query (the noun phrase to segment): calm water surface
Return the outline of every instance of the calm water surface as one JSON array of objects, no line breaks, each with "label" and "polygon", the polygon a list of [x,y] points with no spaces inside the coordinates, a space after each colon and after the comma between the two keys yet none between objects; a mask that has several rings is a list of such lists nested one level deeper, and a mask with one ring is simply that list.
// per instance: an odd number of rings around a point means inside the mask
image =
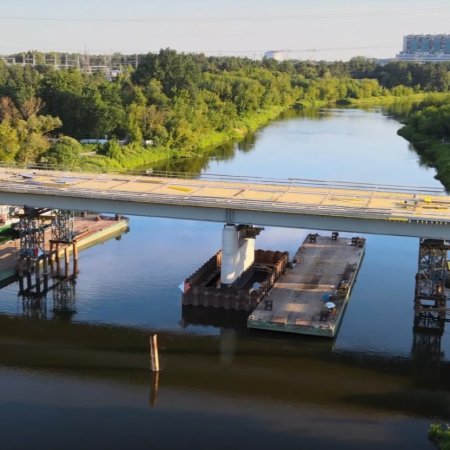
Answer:
[{"label": "calm water surface", "polygon": [[[80,253],[80,273],[75,286],[77,312],[69,317],[54,312],[52,293],[47,298],[46,309],[30,315],[17,296],[18,286],[14,284],[0,290],[0,415],[2,448],[67,448],[178,448],[185,449],[246,447],[267,449],[330,448],[434,448],[427,442],[426,429],[433,418],[448,421],[450,380],[447,354],[450,349],[449,331],[445,331],[440,344],[419,345],[418,337],[413,335],[413,296],[418,247],[418,239],[368,235],[365,257],[337,338],[333,342],[298,336],[267,335],[238,328],[244,322],[240,314],[220,316],[193,309],[182,310],[177,285],[220,248],[222,224],[131,217],[129,233]],[[218,149],[215,157],[165,167],[169,170],[200,170],[213,173],[284,178],[305,178],[438,187],[433,170],[420,166],[418,156],[396,132],[401,124],[379,110],[332,109],[288,117],[275,122],[237,146]],[[309,230],[267,228],[257,239],[258,248],[286,250],[293,254]],[[153,331],[159,334],[163,367],[157,390],[148,369],[147,338]]]}]

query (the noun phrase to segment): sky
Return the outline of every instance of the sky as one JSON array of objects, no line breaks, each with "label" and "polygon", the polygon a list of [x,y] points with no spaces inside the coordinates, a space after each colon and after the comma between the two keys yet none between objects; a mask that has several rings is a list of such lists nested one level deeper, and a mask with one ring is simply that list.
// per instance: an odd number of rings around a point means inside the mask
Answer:
[{"label": "sky", "polygon": [[181,52],[202,52],[208,55],[237,55],[259,59],[266,51],[281,50],[286,59],[347,60],[355,56],[382,58],[394,57],[402,48],[403,36],[407,34],[450,33],[450,0],[444,0],[195,0],[0,0],[0,54],[6,55],[28,50],[74,52],[95,54],[120,52],[126,54],[156,52],[163,48],[171,48]]}]

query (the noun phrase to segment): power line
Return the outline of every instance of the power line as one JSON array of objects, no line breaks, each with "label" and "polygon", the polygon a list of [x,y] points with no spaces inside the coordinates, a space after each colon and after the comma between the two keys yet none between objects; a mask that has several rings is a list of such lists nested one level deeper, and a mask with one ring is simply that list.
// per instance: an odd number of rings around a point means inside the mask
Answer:
[{"label": "power line", "polygon": [[265,49],[239,50],[210,50],[198,51],[198,52],[207,54],[216,53],[231,53],[242,54],[259,53],[263,53],[269,51],[292,52],[296,53],[307,52],[339,51],[344,50],[350,50],[383,49],[389,49],[398,48],[398,45],[391,44],[393,45],[384,45],[362,46],[340,47],[311,48],[303,48],[293,49],[291,48],[271,50]]},{"label": "power line", "polygon": [[405,9],[390,9],[354,12],[340,12],[284,15],[250,16],[223,16],[219,17],[215,16],[169,17],[164,16],[158,17],[132,17],[128,18],[124,17],[120,18],[109,17],[73,17],[39,16],[0,16],[0,20],[5,21],[38,21],[93,22],[103,22],[107,23],[116,22],[120,23],[131,22],[137,23],[154,22],[202,22],[206,21],[217,22],[260,22],[293,21],[319,19],[340,19],[381,16],[390,15],[410,15],[437,14],[445,12],[450,12],[450,7],[441,7],[437,8]]}]

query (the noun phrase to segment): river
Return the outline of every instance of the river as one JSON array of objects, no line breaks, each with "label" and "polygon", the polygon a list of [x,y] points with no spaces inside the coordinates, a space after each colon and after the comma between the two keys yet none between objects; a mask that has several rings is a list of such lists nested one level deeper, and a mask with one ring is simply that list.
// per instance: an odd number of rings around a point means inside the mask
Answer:
[{"label": "river", "polygon": [[[239,314],[206,314],[204,310],[182,309],[178,284],[220,248],[222,224],[134,217],[130,218],[130,232],[80,253],[80,272],[75,287],[75,313],[63,315],[54,310],[52,295],[40,311],[25,310],[15,284],[0,290],[0,416],[2,449],[154,448],[201,449],[205,448],[312,449],[360,449],[433,448],[426,435],[429,422],[449,419],[450,366],[446,355],[450,349],[450,335],[448,327],[439,345],[430,338],[426,346],[413,332],[413,300],[418,248],[418,239],[367,235],[366,254],[337,337],[334,341],[246,331],[239,326],[245,319]],[[208,158],[161,165],[158,169],[199,171],[220,174],[282,178],[300,178],[438,187],[434,170],[422,166],[415,151],[396,132],[402,125],[382,109],[330,109],[285,115],[239,144],[224,146]],[[257,239],[257,248],[287,250],[293,254],[309,230],[267,228]],[[153,332],[159,333],[162,366],[157,393],[148,366],[147,339]]]}]

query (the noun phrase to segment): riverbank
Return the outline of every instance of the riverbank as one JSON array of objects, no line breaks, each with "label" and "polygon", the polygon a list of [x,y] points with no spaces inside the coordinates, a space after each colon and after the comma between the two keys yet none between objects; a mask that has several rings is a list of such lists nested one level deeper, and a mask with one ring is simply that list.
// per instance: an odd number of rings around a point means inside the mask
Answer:
[{"label": "riverbank", "polygon": [[358,107],[377,106],[388,106],[396,103],[413,102],[411,103],[419,102],[425,99],[428,94],[422,92],[408,95],[402,95],[398,96],[394,95],[377,96],[365,98],[347,98],[342,101],[336,103],[343,106],[346,105]]},{"label": "riverbank", "polygon": [[391,95],[393,94],[385,95],[373,96],[358,98],[347,97],[338,99],[330,100],[325,99],[323,100],[317,99],[313,101],[308,101],[302,100],[297,102],[294,107],[299,110],[313,108],[323,108],[341,106],[368,107],[375,106],[387,106],[399,103],[417,103],[425,99],[429,94],[422,92],[403,95]]},{"label": "riverbank", "polygon": [[91,155],[85,155],[80,158],[80,163],[70,169],[85,171],[114,171],[129,170],[144,166],[152,167],[153,164],[160,163],[167,160],[175,160],[187,158],[207,156],[213,152],[219,146],[232,142],[238,142],[242,140],[250,133],[254,132],[274,120],[284,112],[292,108],[292,103],[282,106],[275,106],[265,109],[261,109],[253,113],[242,117],[232,130],[220,132],[216,131],[205,132],[200,138],[195,149],[174,149],[162,147],[145,147],[135,144],[130,144],[122,147],[122,154],[114,156],[114,158],[99,154]]},{"label": "riverbank", "polygon": [[450,191],[450,143],[419,132],[409,125],[406,125],[398,131],[398,135],[404,138],[412,144],[414,148],[421,158],[421,162],[426,164],[426,165],[434,168],[437,172],[435,178],[441,182],[447,191]]},{"label": "riverbank", "polygon": [[449,128],[450,112],[450,95],[442,93],[435,93],[426,96],[414,109],[412,113],[408,114],[403,120],[405,124],[397,133],[410,142],[420,156],[423,163],[437,170],[435,178],[439,180],[449,192],[450,188],[450,132]]}]

